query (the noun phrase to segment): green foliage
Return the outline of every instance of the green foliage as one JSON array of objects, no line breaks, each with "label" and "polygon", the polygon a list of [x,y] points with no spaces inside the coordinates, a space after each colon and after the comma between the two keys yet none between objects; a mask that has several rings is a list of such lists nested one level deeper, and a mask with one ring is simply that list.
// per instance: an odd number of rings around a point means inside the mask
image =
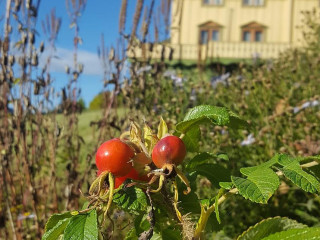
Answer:
[{"label": "green foliage", "polygon": [[273,194],[277,189],[280,183],[278,176],[270,169],[266,168],[264,169],[260,169],[253,172],[249,174],[249,175],[246,179],[232,176],[231,178],[233,183],[238,189],[240,194],[244,197],[254,202],[261,203],[267,203],[268,200]]},{"label": "green foliage", "polygon": [[77,103],[78,109],[81,111],[85,110],[86,108],[85,102],[84,102],[83,98],[80,98]]},{"label": "green foliage", "polygon": [[194,156],[191,160],[186,163],[186,166],[187,170],[193,171],[192,170],[197,168],[197,166],[206,163],[215,163],[219,160],[222,159],[226,161],[228,160],[228,156],[225,154],[215,154],[207,152],[203,152]]},{"label": "green foliage", "polygon": [[220,126],[228,126],[241,128],[239,127],[248,127],[247,123],[243,120],[242,120],[235,114],[229,110],[223,107],[218,107],[207,105],[202,105],[193,108],[188,112],[182,122],[181,122],[176,125],[176,129],[180,132],[185,133],[191,129],[200,125],[200,124],[207,123]]},{"label": "green foliage", "polygon": [[55,214],[51,216],[46,224],[45,229],[45,233],[42,237],[43,240],[55,240],[59,238],[59,236],[63,234],[72,216],[70,212],[65,212],[67,213],[59,214]]},{"label": "green foliage", "polygon": [[72,216],[70,212],[64,212],[66,213],[58,214],[53,214],[49,219],[46,224],[45,229],[45,231],[48,231],[54,227],[59,221],[71,218]]},{"label": "green foliage", "polygon": [[182,139],[185,145],[188,152],[198,152],[199,150],[199,143],[201,136],[200,128],[199,127],[195,127],[191,129],[183,136],[183,138]]},{"label": "green foliage", "polygon": [[71,218],[70,221],[65,230],[64,236],[64,240],[97,240],[98,238],[97,212],[93,209],[90,213],[86,214],[79,214]]},{"label": "green foliage", "polygon": [[319,192],[320,183],[318,179],[312,175],[302,170],[299,161],[302,159],[291,157],[285,154],[276,154],[271,160],[258,166],[240,169],[241,173],[247,176],[247,179],[236,177],[232,177],[232,181],[237,188],[239,189],[239,193],[243,196],[255,202],[267,203],[268,200],[272,195],[278,187],[280,182],[276,174],[269,168],[280,165],[281,167],[279,168],[284,175],[295,184],[304,190],[304,191],[314,193]]},{"label": "green foliage", "polygon": [[291,157],[286,155],[280,155],[279,160],[278,159],[279,164],[283,166],[284,167],[280,169],[288,179],[289,179],[295,184],[302,188],[305,192],[315,193],[320,191],[320,182],[313,176],[302,170],[299,163],[297,159]]},{"label": "green foliage", "polygon": [[98,239],[97,215],[95,210],[93,210],[88,213],[82,214],[78,214],[74,216],[69,212],[61,214],[55,214],[51,216],[46,225],[45,232],[42,238],[44,240],[54,240],[58,239],[63,234],[63,239],[68,240],[74,239],[85,240],[94,240]]},{"label": "green foliage", "polygon": [[222,166],[218,164],[208,164],[204,163],[206,164],[197,165],[197,167],[196,168],[192,170],[190,168],[190,174],[194,174],[203,176],[207,178],[212,184],[214,186],[217,188],[219,188],[219,182],[223,182],[230,181],[230,177],[231,175],[229,170]]},{"label": "green foliage", "polygon": [[216,161],[217,156],[211,153],[206,152],[202,152],[194,156],[191,160],[186,163],[186,168],[189,170],[196,169],[197,166],[202,164],[205,163],[215,163]]},{"label": "green foliage", "polygon": [[250,239],[260,240],[265,238],[275,233],[288,230],[291,229],[297,229],[306,228],[307,226],[296,221],[288,218],[276,217],[272,218],[265,219],[255,225],[251,227],[243,233],[236,239],[239,240],[252,240]]},{"label": "green foliage", "polygon": [[103,93],[99,93],[99,94],[95,96],[91,102],[90,101],[89,108],[90,110],[94,110],[101,109],[103,106],[104,101],[104,97]]},{"label": "green foliage", "polygon": [[130,213],[138,215],[145,212],[148,206],[148,202],[145,194],[141,189],[134,187],[130,187],[132,188],[123,188],[114,195],[113,200],[119,207],[129,212]]},{"label": "green foliage", "polygon": [[293,229],[292,229],[285,231],[276,233],[269,236],[265,238],[262,239],[265,240],[284,240],[288,239],[293,240],[302,240],[300,239],[307,240],[315,240],[320,239],[320,228],[318,227],[313,227],[313,228]]}]

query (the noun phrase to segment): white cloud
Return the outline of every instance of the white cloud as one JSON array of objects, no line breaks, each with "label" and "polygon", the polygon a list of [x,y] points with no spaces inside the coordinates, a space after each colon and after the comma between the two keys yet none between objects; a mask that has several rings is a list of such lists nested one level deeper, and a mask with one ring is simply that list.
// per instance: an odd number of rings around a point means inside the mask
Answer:
[{"label": "white cloud", "polygon": [[[83,74],[90,75],[101,75],[103,74],[103,70],[102,65],[98,57],[97,53],[92,52],[83,50],[78,50],[77,55],[78,53],[77,59],[79,64],[80,63],[84,65],[84,67]],[[72,68],[73,64],[74,55],[74,51],[71,49],[60,48],[56,48],[56,50],[54,54],[55,57],[51,59],[50,71],[53,72],[65,72],[66,65]],[[41,60],[44,62],[49,53],[48,52],[43,54]]]}]

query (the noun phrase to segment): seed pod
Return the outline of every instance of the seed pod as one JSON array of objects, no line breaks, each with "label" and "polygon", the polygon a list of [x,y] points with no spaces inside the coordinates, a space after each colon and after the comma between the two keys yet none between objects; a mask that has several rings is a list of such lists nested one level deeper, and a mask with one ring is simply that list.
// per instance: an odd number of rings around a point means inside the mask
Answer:
[{"label": "seed pod", "polygon": [[15,0],[14,10],[15,12],[19,12],[21,4],[21,1],[19,0]]},{"label": "seed pod", "polygon": [[33,66],[38,66],[38,57],[36,53],[34,53],[32,57],[31,64]]},{"label": "seed pod", "polygon": [[21,36],[21,41],[23,45],[26,45],[27,41],[27,35],[24,33],[22,33]]},{"label": "seed pod", "polygon": [[84,68],[83,64],[78,64],[78,69],[79,73],[82,73],[83,72],[83,68]]},{"label": "seed pod", "polygon": [[32,5],[32,0],[27,0],[26,3],[26,8],[29,9],[30,9],[30,8]]},{"label": "seed pod", "polygon": [[42,53],[44,50],[44,44],[43,40],[40,44],[39,51],[40,49],[40,53]]},{"label": "seed pod", "polygon": [[10,66],[13,66],[15,62],[15,58],[14,55],[10,55],[9,58],[9,62]]},{"label": "seed pod", "polygon": [[69,66],[65,66],[65,71],[68,75],[70,73],[70,69]]},{"label": "seed pod", "polygon": [[34,33],[30,32],[29,33],[29,42],[32,44],[36,43],[35,42],[35,38]]},{"label": "seed pod", "polygon": [[26,67],[26,62],[24,57],[19,57],[19,63],[23,69]]},{"label": "seed pod", "polygon": [[114,48],[111,48],[109,54],[109,60],[112,61],[115,59],[115,52]]},{"label": "seed pod", "polygon": [[34,86],[34,95],[38,95],[40,90],[40,85],[37,83],[35,83]]}]

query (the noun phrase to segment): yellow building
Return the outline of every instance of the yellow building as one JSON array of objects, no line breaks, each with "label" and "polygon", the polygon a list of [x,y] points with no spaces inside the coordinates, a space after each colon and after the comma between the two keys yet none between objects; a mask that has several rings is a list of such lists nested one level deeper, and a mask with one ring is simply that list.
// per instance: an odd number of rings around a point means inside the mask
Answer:
[{"label": "yellow building", "polygon": [[151,57],[153,58],[170,57],[177,60],[193,60],[218,58],[241,59],[256,57],[267,59],[277,57],[279,53],[291,47],[301,46],[303,43],[302,29],[303,21],[303,11],[309,11],[320,7],[320,0],[172,0],[171,19],[171,30],[170,43],[165,47],[161,45],[155,46],[151,52],[146,44],[141,51],[136,52],[136,56]]},{"label": "yellow building", "polygon": [[194,59],[211,57],[230,58],[248,58],[255,57],[268,58],[277,57],[278,54],[288,48],[301,45],[302,41],[302,30],[301,28],[303,16],[302,11],[311,10],[314,8],[319,8],[319,0],[172,0],[171,46],[174,50],[173,59]]}]

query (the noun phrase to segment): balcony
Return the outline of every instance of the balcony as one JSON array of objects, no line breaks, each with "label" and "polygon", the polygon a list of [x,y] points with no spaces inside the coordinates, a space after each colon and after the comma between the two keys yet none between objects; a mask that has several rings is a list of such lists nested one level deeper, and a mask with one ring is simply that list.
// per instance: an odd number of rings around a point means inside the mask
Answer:
[{"label": "balcony", "polygon": [[258,57],[262,59],[276,58],[282,52],[290,48],[292,44],[286,43],[276,43],[246,42],[209,42],[208,44],[204,45],[181,44],[181,45],[170,44],[164,45],[155,45],[145,44],[140,48],[132,48],[128,53],[129,57],[133,57],[134,55],[138,58],[166,59],[181,60],[202,60],[216,58],[242,59],[246,59]]}]

